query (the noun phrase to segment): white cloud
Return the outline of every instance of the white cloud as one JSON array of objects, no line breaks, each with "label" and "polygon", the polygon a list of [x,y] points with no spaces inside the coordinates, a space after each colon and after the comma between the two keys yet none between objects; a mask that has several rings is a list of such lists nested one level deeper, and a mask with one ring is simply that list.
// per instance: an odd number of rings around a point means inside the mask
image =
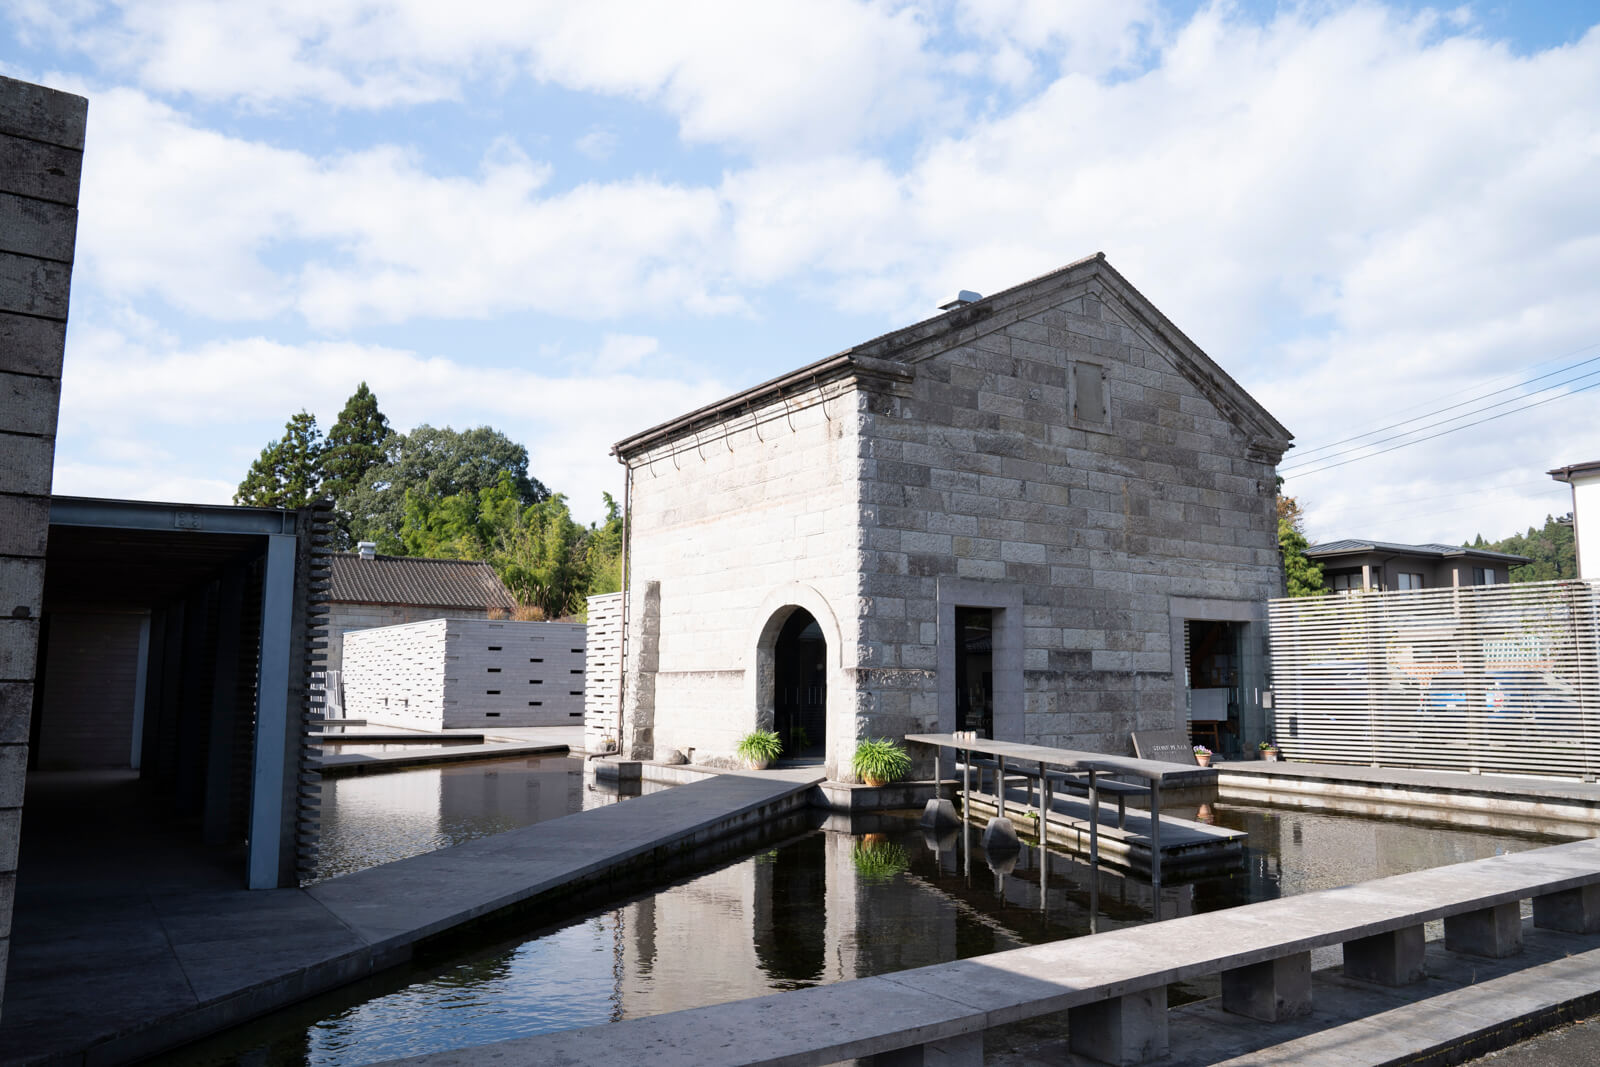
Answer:
[{"label": "white cloud", "polygon": [[[288,345],[261,338],[236,338],[189,348],[149,347],[110,328],[77,330],[64,375],[56,491],[170,500],[175,487],[188,487],[195,502],[226,502],[260,447],[281,434],[285,418],[304,407],[313,412],[325,433],[358,382],[367,381],[394,427],[405,430],[424,422],[462,429],[487,423],[528,447],[532,473],[571,499],[575,515],[586,521],[600,517],[600,491],[619,493],[621,468],[607,453],[615,441],[725,395],[730,388],[712,379],[663,378],[613,362],[617,352],[640,361],[657,350],[651,337],[608,337],[584,374],[551,374],[531,356],[527,367],[481,367],[393,348],[342,342]],[[176,429],[189,444],[180,448],[158,439]]]},{"label": "white cloud", "polygon": [[616,151],[620,143],[618,135],[611,128],[597,127],[589,130],[575,142],[574,146],[579,153],[592,160],[602,162],[609,159]]},{"label": "white cloud", "polygon": [[582,185],[558,194],[541,195],[549,171],[506,142],[491,146],[476,177],[439,176],[426,172],[408,152],[388,146],[323,159],[202,129],[171,108],[129,89],[97,95],[91,114],[81,206],[80,260],[89,277],[116,296],[154,294],[192,314],[226,320],[263,319],[293,308],[318,327],[340,329],[365,321],[389,322],[427,316],[478,317],[527,308],[595,319],[640,310],[737,311],[743,303],[726,289],[721,252],[722,207],[716,192],[645,180]]}]

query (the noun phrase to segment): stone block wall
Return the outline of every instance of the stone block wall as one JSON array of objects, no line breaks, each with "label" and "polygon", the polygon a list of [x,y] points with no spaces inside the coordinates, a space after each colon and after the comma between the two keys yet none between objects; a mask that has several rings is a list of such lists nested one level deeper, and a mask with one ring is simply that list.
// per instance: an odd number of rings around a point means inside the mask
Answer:
[{"label": "stone block wall", "polygon": [[441,618],[486,619],[490,613],[485,609],[389,604],[371,604],[348,602],[337,602],[330,605],[327,627],[329,633],[326,666],[327,670],[340,670],[343,662],[344,637],[351,632]]},{"label": "stone block wall", "polygon": [[[629,682],[625,713],[632,743],[649,747],[656,755],[695,746],[695,761],[733,760],[738,738],[758,725],[756,687],[762,676],[757,648],[763,629],[788,604],[803,606],[816,615],[828,640],[828,765],[848,760],[857,733],[849,670],[853,668],[860,532],[856,458],[860,395],[849,382],[823,383],[736,417],[697,444],[692,435],[632,458],[630,561]],[[653,679],[639,668],[649,658],[656,664]],[[659,593],[659,618],[652,618],[650,597]]]},{"label": "stone block wall", "polygon": [[579,725],[584,715],[585,627],[581,624],[460,619],[438,619],[348,634],[343,672],[347,715],[376,722],[422,729],[443,729]]},{"label": "stone block wall", "polygon": [[83,98],[0,76],[0,998],[4,992],[34,690],[54,450],[87,107]]},{"label": "stone block wall", "polygon": [[[1282,587],[1273,506],[1273,459],[1253,454],[1245,433],[1180,368],[1182,357],[1091,279],[1049,306],[917,363],[912,384],[871,397],[862,429],[863,585],[860,651],[864,714],[874,735],[954,727],[953,679],[940,669],[941,601],[996,607],[1015,596],[1022,616],[1011,650],[996,636],[996,733],[1035,743],[1116,753],[1131,752],[1130,731],[1181,727],[1183,667],[1172,638],[1175,604],[1203,599],[1241,605],[1236,615],[1264,620],[1265,601]],[[1084,364],[1102,384],[1105,404],[1089,419],[1074,411],[1074,364]],[[999,658],[1019,652],[1018,707],[1002,708]],[[1265,626],[1249,626],[1246,640],[1259,647]]]},{"label": "stone block wall", "polygon": [[602,751],[604,739],[621,742],[619,714],[620,710],[623,596],[621,592],[589,597],[586,639],[584,719],[584,746],[588,752]]}]

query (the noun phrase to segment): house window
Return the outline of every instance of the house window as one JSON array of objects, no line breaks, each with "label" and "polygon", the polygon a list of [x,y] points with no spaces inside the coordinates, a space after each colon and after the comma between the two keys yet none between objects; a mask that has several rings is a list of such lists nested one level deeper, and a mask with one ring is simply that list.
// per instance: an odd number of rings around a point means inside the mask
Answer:
[{"label": "house window", "polygon": [[1473,568],[1473,584],[1476,586],[1491,586],[1496,584],[1496,571],[1492,568]]},{"label": "house window", "polygon": [[1070,383],[1071,387],[1070,408],[1073,421],[1092,426],[1105,426],[1109,421],[1106,374],[1105,369],[1100,365],[1084,362],[1076,362],[1071,365]]},{"label": "house window", "polygon": [[1345,573],[1332,576],[1331,581],[1331,588],[1336,592],[1342,593],[1357,592],[1362,590],[1362,576],[1358,573]]},{"label": "house window", "polygon": [[1402,591],[1409,590],[1419,590],[1424,588],[1424,581],[1422,573],[1400,572],[1397,576],[1397,589]]}]

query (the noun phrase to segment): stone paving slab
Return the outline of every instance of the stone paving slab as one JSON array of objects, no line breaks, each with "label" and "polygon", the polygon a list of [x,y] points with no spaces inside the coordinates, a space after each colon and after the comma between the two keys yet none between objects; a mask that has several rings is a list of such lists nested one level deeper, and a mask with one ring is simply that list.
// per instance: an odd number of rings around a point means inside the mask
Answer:
[{"label": "stone paving slab", "polygon": [[417,942],[553,889],[763,823],[774,809],[803,808],[814,781],[720,774],[707,779],[344,876],[307,889],[246,891],[220,871],[197,866],[192,851],[152,846],[129,829],[124,855],[110,846],[91,863],[81,863],[81,841],[71,851],[45,842],[30,855],[19,884],[4,1010],[0,1015],[0,1064],[54,1059],[124,1062],[213,1032],[404,961]]},{"label": "stone paving slab", "polygon": [[489,743],[485,744],[454,744],[447,748],[425,752],[404,752],[369,754],[337,753],[336,746],[319,757],[322,772],[334,774],[367,773],[426,765],[503,758],[521,758],[565,753],[568,746],[539,743]]}]

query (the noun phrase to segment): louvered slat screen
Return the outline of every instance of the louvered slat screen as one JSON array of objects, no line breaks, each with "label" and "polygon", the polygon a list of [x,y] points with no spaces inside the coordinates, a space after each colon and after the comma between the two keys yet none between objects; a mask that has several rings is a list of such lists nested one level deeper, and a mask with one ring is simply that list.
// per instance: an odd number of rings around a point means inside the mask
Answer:
[{"label": "louvered slat screen", "polygon": [[1277,739],[1285,758],[1321,762],[1595,779],[1600,754],[1600,582],[1556,581],[1550,582],[1281,599],[1269,602]]}]

